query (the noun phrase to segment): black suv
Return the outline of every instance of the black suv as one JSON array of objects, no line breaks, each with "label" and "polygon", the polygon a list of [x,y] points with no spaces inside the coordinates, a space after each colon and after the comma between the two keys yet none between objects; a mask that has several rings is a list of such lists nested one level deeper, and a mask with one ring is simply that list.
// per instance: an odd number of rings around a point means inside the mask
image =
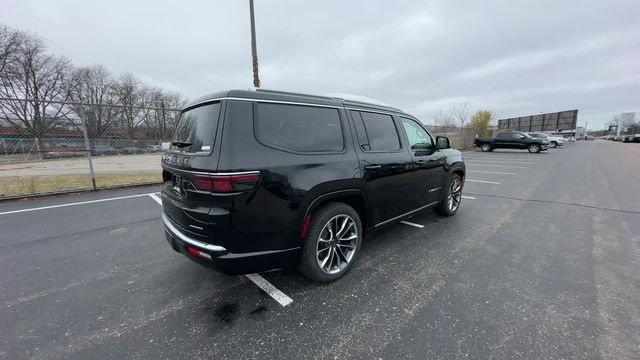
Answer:
[{"label": "black suv", "polygon": [[335,280],[348,271],[359,254],[364,234],[401,220],[423,209],[432,208],[440,215],[451,216],[460,208],[465,174],[465,166],[460,152],[451,148],[447,137],[433,138],[419,120],[395,108],[335,98],[271,91],[247,91],[233,90],[202,97],[183,109],[170,150],[162,158],[164,188],[162,192],[163,220],[167,240],[173,248],[199,264],[233,274],[262,271],[294,264],[310,279],[325,282]]}]

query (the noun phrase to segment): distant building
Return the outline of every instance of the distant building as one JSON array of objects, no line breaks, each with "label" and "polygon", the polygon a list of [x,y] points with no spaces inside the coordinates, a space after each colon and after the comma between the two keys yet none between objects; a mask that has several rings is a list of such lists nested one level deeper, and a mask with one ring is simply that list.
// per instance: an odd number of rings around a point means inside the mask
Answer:
[{"label": "distant building", "polygon": [[498,128],[502,130],[512,130],[528,132],[543,132],[568,137],[576,137],[576,130],[578,110],[570,110],[551,113],[537,114],[504,119],[498,119]]}]

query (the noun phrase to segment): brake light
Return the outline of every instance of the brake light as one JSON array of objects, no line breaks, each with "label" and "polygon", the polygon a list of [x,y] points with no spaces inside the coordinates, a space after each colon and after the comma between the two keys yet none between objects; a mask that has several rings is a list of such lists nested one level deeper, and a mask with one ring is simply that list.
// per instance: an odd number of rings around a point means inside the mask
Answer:
[{"label": "brake light", "polygon": [[257,183],[259,178],[259,173],[254,173],[241,174],[223,175],[213,175],[213,191],[223,193],[228,192],[245,191],[253,189]]},{"label": "brake light", "polygon": [[188,246],[187,247],[187,251],[192,255],[201,257],[206,258],[210,260],[212,260],[212,259],[211,255],[208,254],[201,251],[194,247]]},{"label": "brake light", "polygon": [[216,193],[228,193],[248,191],[254,188],[258,182],[260,173],[256,171],[257,172],[243,173],[215,174],[207,175],[193,175],[188,178],[196,189],[196,190],[209,191]]}]

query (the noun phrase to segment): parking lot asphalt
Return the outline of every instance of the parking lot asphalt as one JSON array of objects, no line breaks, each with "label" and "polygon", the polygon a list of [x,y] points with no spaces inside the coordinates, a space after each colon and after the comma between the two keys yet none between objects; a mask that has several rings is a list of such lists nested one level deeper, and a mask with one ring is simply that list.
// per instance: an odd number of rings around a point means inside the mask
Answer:
[{"label": "parking lot asphalt", "polygon": [[294,301],[284,307],[244,276],[225,276],[197,265],[172,250],[164,241],[159,204],[146,194],[157,192],[159,187],[137,188],[0,204],[0,359],[36,358],[94,359],[103,358],[173,359],[182,358],[545,358],[639,358],[640,349],[640,145],[593,141],[575,143],[539,154],[505,150],[488,153],[465,152],[468,172],[463,205],[456,216],[444,219],[427,210],[407,220],[412,224],[395,224],[365,239],[360,259],[344,278],[327,286],[312,283],[293,270],[262,273],[262,277]]}]

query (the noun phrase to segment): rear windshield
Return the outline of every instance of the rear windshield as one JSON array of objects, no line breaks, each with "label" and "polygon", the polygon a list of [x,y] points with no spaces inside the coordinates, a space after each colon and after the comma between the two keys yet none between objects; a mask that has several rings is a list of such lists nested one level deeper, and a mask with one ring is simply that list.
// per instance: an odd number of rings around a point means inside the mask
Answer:
[{"label": "rear windshield", "polygon": [[181,114],[170,149],[171,152],[190,153],[208,153],[212,150],[220,111],[220,102],[197,107],[186,111]]}]

